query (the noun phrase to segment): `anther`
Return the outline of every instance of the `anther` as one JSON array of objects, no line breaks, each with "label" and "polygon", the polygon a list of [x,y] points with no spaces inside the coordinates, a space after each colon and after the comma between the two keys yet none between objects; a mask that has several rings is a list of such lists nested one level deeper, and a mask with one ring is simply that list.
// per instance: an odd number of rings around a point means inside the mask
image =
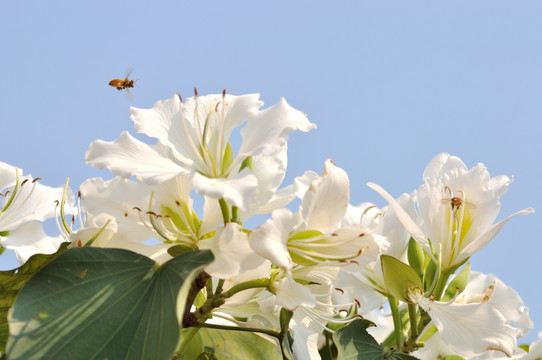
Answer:
[{"label": "anther", "polygon": [[334,289],[338,291],[342,293],[340,294],[344,294],[344,290],[343,290],[339,288],[336,288]]},{"label": "anther", "polygon": [[21,186],[22,186],[30,180],[28,179],[26,179],[22,181]]},{"label": "anther", "polygon": [[196,87],[194,87],[194,91],[196,98],[198,96],[198,92]]},{"label": "anther", "polygon": [[33,178],[32,183],[34,183],[40,180],[44,180],[40,177],[34,179]]}]

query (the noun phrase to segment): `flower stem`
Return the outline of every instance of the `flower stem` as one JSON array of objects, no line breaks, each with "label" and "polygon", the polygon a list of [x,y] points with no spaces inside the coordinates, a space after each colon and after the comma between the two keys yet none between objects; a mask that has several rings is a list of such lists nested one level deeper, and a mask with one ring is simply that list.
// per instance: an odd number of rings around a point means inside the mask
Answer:
[{"label": "flower stem", "polygon": [[408,308],[410,324],[410,337],[414,339],[418,338],[417,328],[418,324],[417,326],[416,305],[414,304],[408,304]]},{"label": "flower stem", "polygon": [[257,332],[266,334],[274,337],[280,340],[280,333],[271,330],[256,328],[252,328],[238,327],[222,325],[214,324],[202,323],[198,324],[194,326],[213,329],[226,330],[240,331],[249,332]]},{"label": "flower stem", "polygon": [[226,224],[230,222],[230,217],[229,208],[227,202],[223,199],[225,198],[220,198],[219,201],[220,206],[221,210],[223,216],[224,224]]},{"label": "flower stem", "polygon": [[448,280],[451,274],[447,272],[442,272],[439,277],[437,284],[434,291],[435,297],[436,300],[440,300],[445,289]]},{"label": "flower stem", "polygon": [[393,319],[395,336],[396,344],[397,348],[400,349],[403,341],[402,328],[399,311],[398,306],[398,301],[395,297],[391,296],[388,296],[388,300],[392,314]]},{"label": "flower stem", "polygon": [[225,291],[224,296],[227,298],[231,297],[237,293],[241,291],[253,288],[266,288],[268,287],[270,283],[270,279],[268,277],[267,279],[263,278],[264,279],[259,279],[247,281],[236,285],[231,288],[226,292]]}]

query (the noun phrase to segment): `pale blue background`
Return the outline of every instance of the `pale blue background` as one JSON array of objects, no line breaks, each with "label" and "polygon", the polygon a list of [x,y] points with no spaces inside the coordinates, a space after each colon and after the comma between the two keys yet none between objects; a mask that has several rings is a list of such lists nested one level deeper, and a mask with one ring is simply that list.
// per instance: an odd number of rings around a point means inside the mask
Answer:
[{"label": "pale blue background", "polygon": [[[321,171],[324,160],[330,157],[351,175],[351,202],[372,201],[385,206],[385,202],[363,184],[369,181],[379,183],[395,196],[419,187],[424,167],[433,156],[444,151],[461,157],[469,167],[483,161],[492,175],[512,175],[516,178],[505,197],[499,219],[531,205],[540,212],[511,220],[495,240],[472,258],[474,269],[495,274],[518,291],[530,308],[535,327],[529,339],[533,340],[542,325],[540,278],[542,191],[540,154],[542,149],[542,1],[456,1],[447,3],[431,1],[361,1],[327,2],[293,1],[196,1],[188,2],[34,1],[4,2],[0,16],[0,161],[21,167],[49,185],[60,186],[68,175],[75,190],[87,177],[111,175],[84,165],[84,153],[94,139],[114,140],[123,130],[132,130],[128,106],[147,107],[178,92],[188,98],[196,85],[200,94],[221,92],[224,87],[231,94],[258,92],[268,107],[284,96],[291,105],[305,112],[319,128],[309,134],[293,134],[290,141],[287,183],[307,169]],[[133,101],[107,85],[110,79],[124,76],[128,68],[134,68],[133,78],[139,79]],[[16,266],[12,258],[1,256],[1,268]]]}]

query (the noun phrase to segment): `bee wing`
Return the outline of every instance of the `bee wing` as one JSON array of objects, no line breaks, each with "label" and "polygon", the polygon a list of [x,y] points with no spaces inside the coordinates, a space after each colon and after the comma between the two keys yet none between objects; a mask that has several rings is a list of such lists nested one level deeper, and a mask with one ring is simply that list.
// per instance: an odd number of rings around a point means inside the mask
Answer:
[{"label": "bee wing", "polygon": [[125,78],[126,79],[128,79],[131,74],[133,70],[133,68],[129,68],[127,71]]},{"label": "bee wing", "polygon": [[475,209],[476,207],[476,205],[472,203],[464,201],[463,202],[462,204],[471,209]]},{"label": "bee wing", "polygon": [[126,94],[129,99],[129,100],[133,101],[133,99],[134,99],[132,94],[128,88],[125,88],[124,90]]}]

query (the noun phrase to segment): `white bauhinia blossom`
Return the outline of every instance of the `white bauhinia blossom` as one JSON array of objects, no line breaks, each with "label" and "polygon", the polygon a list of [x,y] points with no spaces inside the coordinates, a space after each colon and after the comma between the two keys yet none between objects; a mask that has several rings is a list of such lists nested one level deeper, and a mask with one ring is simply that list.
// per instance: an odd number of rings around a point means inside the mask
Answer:
[{"label": "white bauhinia blossom", "polygon": [[[334,293],[334,302],[339,303],[344,303],[355,298],[360,302],[359,313],[364,316],[387,301],[387,290],[382,272],[380,257],[363,267],[352,264],[343,267],[338,275],[336,285],[342,291]],[[360,224],[369,228],[375,233],[386,238],[389,243],[389,247],[383,247],[381,253],[392,256],[398,259],[405,259],[408,242],[410,236],[396,216],[393,209],[386,207],[381,209],[370,203],[363,203],[357,206],[349,205],[342,222],[344,226]],[[414,200],[412,195],[404,194],[396,200],[408,214],[414,214]]]},{"label": "white bauhinia blossom", "polygon": [[454,301],[458,303],[474,303],[487,302],[494,306],[504,317],[508,323],[514,325],[517,330],[517,338],[526,337],[534,325],[529,315],[529,310],[525,305],[519,294],[513,289],[504,283],[493,274],[485,274],[472,271],[469,280],[464,290]]},{"label": "white bauhinia blossom", "polygon": [[445,153],[441,153],[434,157],[427,166],[423,174],[424,184],[420,186],[416,193],[417,215],[414,219],[406,213],[392,196],[379,186],[372,183],[367,184],[387,200],[409,232],[429,254],[432,254],[430,242],[436,252],[443,270],[453,268],[467,260],[470,256],[490,242],[498,233],[507,221],[518,215],[534,213],[533,209],[529,208],[519,211],[504,219],[494,224],[501,205],[499,199],[507,191],[507,187],[513,180],[503,175],[491,178],[486,168],[481,163],[469,170],[460,159]]},{"label": "white bauhinia blossom", "polygon": [[[295,130],[308,131],[315,127],[302,112],[294,109],[283,99],[273,106],[264,110],[258,110],[262,105],[257,94],[237,96],[223,94],[189,97],[184,104],[178,94],[169,99],[157,102],[152,109],[131,108],[131,117],[135,124],[135,131],[157,139],[157,144],[148,145],[136,139],[126,132],[113,142],[96,141],[92,143],[86,154],[87,163],[98,168],[107,167],[117,175],[127,177],[134,175],[148,183],[156,183],[171,179],[179,174],[186,174],[191,177],[194,189],[201,195],[215,199],[222,199],[244,211],[257,211],[259,197],[259,179],[251,168],[262,168],[251,163],[260,160],[262,155],[282,157],[281,152],[286,146],[289,131]],[[229,138],[233,130],[246,122],[246,126],[241,130],[242,144],[235,155]],[[265,184],[263,192],[269,189],[269,184]]]},{"label": "white bauhinia blossom", "polygon": [[56,252],[64,240],[61,235],[53,237],[47,235],[44,231],[41,223],[46,220],[55,216],[55,212],[58,204],[63,200],[66,214],[73,213],[73,204],[74,198],[72,192],[68,189],[63,199],[64,191],[63,187],[54,188],[43,185],[39,183],[40,178],[34,178],[30,175],[22,176],[22,170],[0,161],[0,195],[2,195],[0,213],[0,246],[15,251],[19,263],[24,264],[32,255],[41,253],[48,254]]},{"label": "white bauhinia blossom", "polygon": [[516,335],[516,329],[509,325],[506,318],[492,305],[488,302],[474,303],[440,302],[424,297],[419,290],[410,288],[407,296],[410,301],[420,306],[428,314],[443,340],[456,353],[463,356],[477,356],[489,350],[500,351],[509,357],[517,346]]},{"label": "white bauhinia blossom", "polygon": [[290,270],[294,263],[306,266],[313,265],[328,261],[346,262],[353,261],[362,266],[376,259],[382,248],[388,245],[386,240],[372,233],[370,229],[359,224],[341,227],[341,222],[347,208],[349,200],[349,182],[347,174],[329,159],[324,163],[324,173],[320,176],[314,178],[303,197],[299,213],[293,214],[289,209],[280,209],[273,212],[272,217],[259,227],[252,231],[249,237],[251,246],[256,252],[272,261],[276,265],[286,270]]}]

